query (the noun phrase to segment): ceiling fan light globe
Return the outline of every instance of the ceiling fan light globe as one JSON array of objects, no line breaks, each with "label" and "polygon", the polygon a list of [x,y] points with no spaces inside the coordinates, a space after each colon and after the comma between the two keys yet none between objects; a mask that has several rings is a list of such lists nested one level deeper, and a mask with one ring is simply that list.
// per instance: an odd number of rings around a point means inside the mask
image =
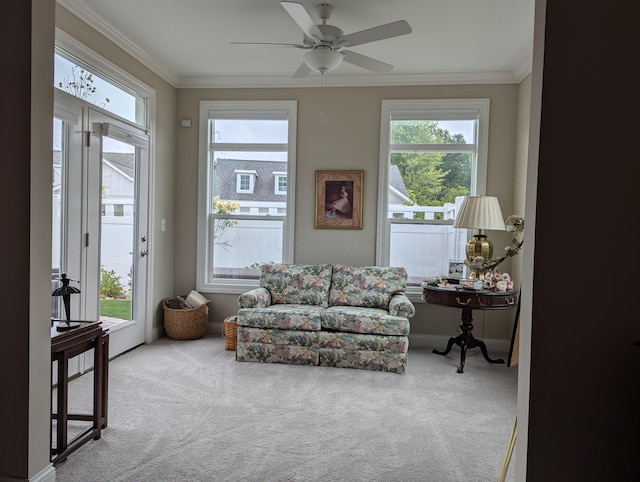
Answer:
[{"label": "ceiling fan light globe", "polygon": [[336,51],[329,49],[320,49],[316,48],[316,49],[307,53],[303,58],[303,60],[307,65],[311,69],[322,73],[330,71],[338,67],[342,63],[343,55]]}]

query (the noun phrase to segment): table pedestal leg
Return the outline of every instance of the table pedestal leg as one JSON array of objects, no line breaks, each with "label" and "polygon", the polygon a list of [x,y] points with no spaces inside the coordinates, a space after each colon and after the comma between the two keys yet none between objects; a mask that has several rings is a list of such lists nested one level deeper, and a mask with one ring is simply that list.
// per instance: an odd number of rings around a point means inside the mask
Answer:
[{"label": "table pedestal leg", "polygon": [[462,308],[462,317],[460,325],[461,332],[459,336],[449,338],[445,351],[441,351],[434,349],[433,353],[441,355],[447,355],[450,351],[454,344],[461,348],[461,358],[459,367],[456,373],[463,373],[467,349],[472,348],[479,347],[486,361],[490,363],[505,363],[503,359],[491,359],[488,355],[487,349],[484,342],[475,338],[472,333],[473,327],[472,308]]}]

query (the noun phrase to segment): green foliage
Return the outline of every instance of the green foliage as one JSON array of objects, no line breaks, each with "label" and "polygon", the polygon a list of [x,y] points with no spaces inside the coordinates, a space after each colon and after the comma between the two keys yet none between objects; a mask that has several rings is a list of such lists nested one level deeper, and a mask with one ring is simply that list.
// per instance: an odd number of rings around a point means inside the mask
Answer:
[{"label": "green foliage", "polygon": [[[59,88],[81,99],[86,100],[92,95],[96,93],[97,89],[94,85],[93,75],[77,66],[73,66],[72,69],[70,78],[65,78],[63,82],[58,83]],[[110,98],[105,98],[105,101],[102,105],[110,102]]]},{"label": "green foliage", "polygon": [[100,271],[100,295],[101,299],[110,298],[118,298],[123,296],[124,290],[119,277],[114,270],[107,271],[102,265]]},{"label": "green foliage", "polygon": [[[471,182],[471,155],[467,153],[392,153],[390,163],[397,166],[404,181],[410,198],[420,206],[441,206],[447,203],[454,202],[456,196],[468,195]],[[391,134],[392,144],[466,144],[465,138],[460,134],[451,135],[446,129],[442,129],[437,121],[405,121],[407,122],[392,122]]]}]

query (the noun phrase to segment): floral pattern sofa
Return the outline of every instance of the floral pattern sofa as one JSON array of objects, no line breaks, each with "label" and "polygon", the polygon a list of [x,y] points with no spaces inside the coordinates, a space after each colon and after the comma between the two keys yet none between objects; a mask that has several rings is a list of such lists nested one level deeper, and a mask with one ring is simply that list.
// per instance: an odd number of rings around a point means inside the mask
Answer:
[{"label": "floral pattern sofa", "polygon": [[236,360],[343,367],[384,371],[402,374],[406,371],[410,319],[415,313],[415,307],[405,294],[407,273],[403,267],[353,266],[322,264],[314,265],[266,264],[261,267],[260,287],[242,294],[238,297]]}]

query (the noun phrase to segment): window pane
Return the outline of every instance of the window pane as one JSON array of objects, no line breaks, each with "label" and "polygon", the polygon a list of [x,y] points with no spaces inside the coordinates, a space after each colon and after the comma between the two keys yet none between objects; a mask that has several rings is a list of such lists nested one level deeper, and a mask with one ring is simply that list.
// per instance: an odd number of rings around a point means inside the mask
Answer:
[{"label": "window pane", "polygon": [[[64,136],[65,124],[61,119],[53,118],[53,147],[52,180],[52,269],[51,292],[62,285],[58,280],[60,278],[62,266],[62,253],[63,239],[62,237],[64,186],[62,182],[63,176]],[[51,296],[51,318],[62,318],[61,314],[60,297],[55,297]]]},{"label": "window pane", "polygon": [[465,248],[467,240],[466,230],[454,228],[450,225],[440,224],[422,224],[392,223],[390,228],[390,265],[407,267],[409,274],[408,285],[419,285],[425,278],[439,275],[447,276],[449,263],[454,261],[459,262],[465,259]]},{"label": "window pane", "polygon": [[471,144],[475,142],[475,127],[476,121],[472,120],[454,121],[410,120],[395,120],[391,122],[391,144]]},{"label": "window pane", "polygon": [[222,219],[210,216],[210,239],[213,239],[212,273],[214,278],[227,278],[258,279],[260,275],[259,265],[268,262],[281,263],[282,256],[283,220],[227,219]]},{"label": "window pane", "polygon": [[115,84],[55,53],[54,86],[75,96],[102,108],[123,118],[144,125],[144,108],[139,108],[145,104],[142,98],[138,99]]},{"label": "window pane", "polygon": [[216,119],[211,121],[214,134],[212,142],[217,143],[269,143],[286,144],[288,141],[288,122],[286,119],[282,120],[261,120],[239,119]]},{"label": "window pane", "polygon": [[[274,172],[287,173],[287,162],[256,160],[258,159],[218,159],[213,162],[213,179],[211,192],[212,198],[209,209],[213,209],[215,198],[225,201],[231,201],[238,204],[238,209],[232,213],[262,215],[284,215],[286,210],[286,186],[284,191],[274,192],[274,186],[277,178]],[[213,210],[209,212],[217,212]]]},{"label": "window pane", "polygon": [[[449,203],[454,203],[457,197],[471,194],[471,175],[473,163],[473,155],[469,153],[460,153],[424,152],[422,153],[392,153],[390,157],[389,178],[389,211],[388,216],[398,218],[397,213],[401,212],[405,206],[442,207]],[[445,219],[442,209],[426,209],[414,210],[414,214],[402,217],[406,219]],[[403,211],[409,212],[408,208]]]}]

